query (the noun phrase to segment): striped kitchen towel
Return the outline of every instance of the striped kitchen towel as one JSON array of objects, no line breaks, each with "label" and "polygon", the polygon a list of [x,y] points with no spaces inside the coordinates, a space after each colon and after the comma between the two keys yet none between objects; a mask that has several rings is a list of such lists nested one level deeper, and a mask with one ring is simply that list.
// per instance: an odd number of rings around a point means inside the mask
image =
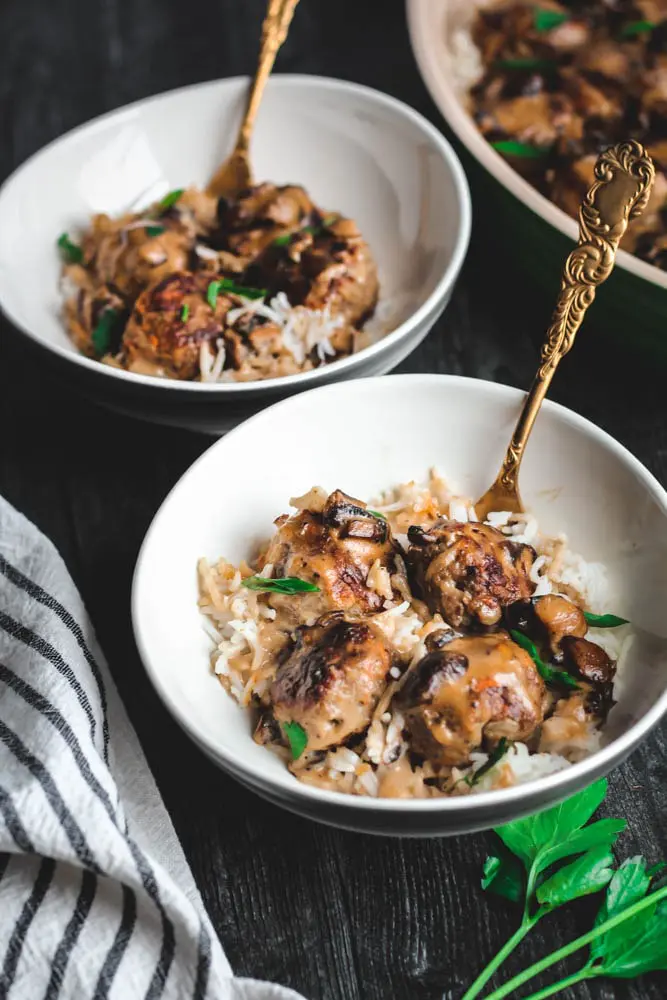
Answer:
[{"label": "striped kitchen towel", "polygon": [[279,986],[235,978],[207,916],[176,835],[139,744],[109,674],[78,592],[53,545],[26,519],[0,498],[0,1000],[132,1000],[136,999],[297,1000],[298,994]]}]

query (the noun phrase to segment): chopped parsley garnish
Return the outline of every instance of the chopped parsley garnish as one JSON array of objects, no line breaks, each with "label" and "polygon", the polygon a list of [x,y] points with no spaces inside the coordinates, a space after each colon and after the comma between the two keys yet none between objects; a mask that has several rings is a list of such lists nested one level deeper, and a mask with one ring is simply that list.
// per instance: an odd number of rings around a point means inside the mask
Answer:
[{"label": "chopped parsley garnish", "polygon": [[165,232],[165,227],[160,225],[150,225],[146,227],[146,232],[148,236],[152,238],[160,235]]},{"label": "chopped parsley garnish", "polygon": [[547,32],[564,23],[569,19],[569,14],[553,10],[536,7],[534,10],[534,27],[539,32]]},{"label": "chopped parsley garnish", "polygon": [[294,594],[308,592],[319,592],[321,588],[309,582],[296,577],[275,578],[273,579],[256,575],[247,578],[242,581],[242,585],[251,590],[262,592],[270,592],[282,594]]},{"label": "chopped parsley garnish", "polygon": [[63,258],[66,262],[71,264],[76,263],[81,263],[83,259],[83,252],[80,246],[76,244],[70,239],[69,235],[65,232],[58,238],[57,243]]},{"label": "chopped parsley garnish", "polygon": [[513,640],[522,648],[529,653],[544,681],[549,684],[559,684],[571,688],[578,688],[579,686],[575,678],[565,671],[557,669],[544,662],[540,656],[535,643],[520,631],[512,629],[510,633]]},{"label": "chopped parsley garnish", "polygon": [[506,755],[511,745],[506,737],[501,737],[497,745],[490,755],[485,763],[472,774],[467,776],[464,780],[471,787],[475,786],[480,780],[485,775]]},{"label": "chopped parsley garnish", "polygon": [[628,623],[628,620],[610,613],[599,615],[589,612],[584,612],[584,618],[589,625],[599,628],[614,628]]},{"label": "chopped parsley garnish", "polygon": [[211,309],[215,309],[218,295],[221,288],[222,282],[216,279],[210,282],[207,288],[206,299]]},{"label": "chopped parsley garnish", "polygon": [[367,512],[373,516],[384,521],[388,521],[385,515],[378,511],[373,509],[367,508]]},{"label": "chopped parsley garnish", "polygon": [[307,734],[301,725],[296,722],[283,723],[283,729],[290,745],[293,759],[300,757],[307,745]]},{"label": "chopped parsley garnish", "polygon": [[181,307],[180,314],[180,318],[181,322],[186,322],[189,316],[190,311],[190,307],[187,303],[183,303]]},{"label": "chopped parsley garnish", "polygon": [[294,231],[280,235],[273,240],[273,245],[280,246],[288,245],[292,237],[301,233],[308,233],[315,235],[322,233],[326,229],[338,220],[339,216],[334,213],[323,218],[319,226],[315,226],[309,225]]},{"label": "chopped parsley garnish", "polygon": [[170,208],[180,199],[184,192],[184,189],[175,189],[170,192],[158,203],[157,208],[158,213],[162,213],[166,211]]},{"label": "chopped parsley garnish", "polygon": [[109,352],[111,341],[111,334],[119,315],[117,310],[108,306],[102,313],[92,333],[91,338],[94,349],[97,356],[101,357]]},{"label": "chopped parsley garnish", "polygon": [[538,147],[534,145],[513,140],[498,140],[490,144],[500,153],[506,156],[510,156],[527,159],[539,159],[545,156],[549,152],[549,147]]},{"label": "chopped parsley garnish", "polygon": [[650,33],[656,26],[655,22],[652,22],[648,20],[637,20],[639,21],[630,22],[621,29],[620,36],[621,39],[629,39],[634,38],[642,34]]},{"label": "chopped parsley garnish", "polygon": [[239,285],[227,278],[223,278],[218,282],[220,290],[232,293],[246,298],[255,299],[265,298],[268,293],[267,289],[263,289]]}]

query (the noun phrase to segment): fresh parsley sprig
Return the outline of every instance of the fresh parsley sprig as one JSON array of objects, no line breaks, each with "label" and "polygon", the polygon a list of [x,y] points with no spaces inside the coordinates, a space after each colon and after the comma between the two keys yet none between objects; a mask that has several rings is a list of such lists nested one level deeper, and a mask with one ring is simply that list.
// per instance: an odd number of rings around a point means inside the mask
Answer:
[{"label": "fresh parsley sprig", "polygon": [[524,902],[522,919],[519,927],[467,990],[462,1000],[473,1000],[509,955],[540,920],[565,903],[599,891],[612,881],[613,858],[610,849],[626,825],[625,820],[607,819],[588,824],[606,794],[607,782],[603,779],[564,802],[544,812],[521,819],[496,829],[503,847],[485,862],[482,887],[513,901]]},{"label": "fresh parsley sprig", "polygon": [[542,959],[487,996],[486,1000],[499,1000],[511,994],[535,976],[589,944],[589,959],[581,969],[551,985],[529,995],[525,1000],[542,1000],[584,980],[602,977],[630,979],[648,972],[667,969],[667,885],[648,893],[653,878],[657,873],[655,869],[647,870],[645,860],[638,856],[626,860],[614,874],[609,882],[605,898],[592,930]]}]

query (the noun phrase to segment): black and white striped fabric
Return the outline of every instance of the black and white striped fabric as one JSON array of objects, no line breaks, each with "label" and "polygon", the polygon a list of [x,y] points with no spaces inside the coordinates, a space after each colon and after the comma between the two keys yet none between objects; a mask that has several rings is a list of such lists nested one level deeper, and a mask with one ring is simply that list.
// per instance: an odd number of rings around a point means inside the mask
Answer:
[{"label": "black and white striped fabric", "polygon": [[0,1000],[189,1000],[299,1000],[293,990],[252,980],[235,979],[209,922],[181,848],[139,744],[106,667],[80,597],[54,546],[31,524],[0,497]]}]

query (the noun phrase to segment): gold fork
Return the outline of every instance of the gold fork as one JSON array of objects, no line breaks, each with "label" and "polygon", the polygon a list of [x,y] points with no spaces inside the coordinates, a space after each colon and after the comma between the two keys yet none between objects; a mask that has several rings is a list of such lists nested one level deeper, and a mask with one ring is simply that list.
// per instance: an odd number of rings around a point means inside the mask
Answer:
[{"label": "gold fork", "polygon": [[508,511],[521,514],[524,510],[519,491],[518,479],[525,446],[540,408],[558,364],[571,347],[588,308],[595,298],[597,287],[608,278],[613,268],[619,243],[631,219],[638,217],[647,204],[655,176],[655,168],[643,145],[633,140],[620,143],[602,153],[595,164],[595,180],[583,200],[579,212],[579,242],[566,260],[557,304],[541,352],[540,364],[524,403],[497,478],[475,505],[476,516],[483,521],[491,511]]},{"label": "gold fork", "polygon": [[258,65],[250,89],[246,111],[238,133],[234,150],[217,171],[209,183],[207,192],[217,197],[234,195],[252,184],[252,173],[250,163],[249,146],[253,128],[265,86],[274,64],[277,53],[286,38],[298,0],[269,0],[266,14],[263,22]]}]

